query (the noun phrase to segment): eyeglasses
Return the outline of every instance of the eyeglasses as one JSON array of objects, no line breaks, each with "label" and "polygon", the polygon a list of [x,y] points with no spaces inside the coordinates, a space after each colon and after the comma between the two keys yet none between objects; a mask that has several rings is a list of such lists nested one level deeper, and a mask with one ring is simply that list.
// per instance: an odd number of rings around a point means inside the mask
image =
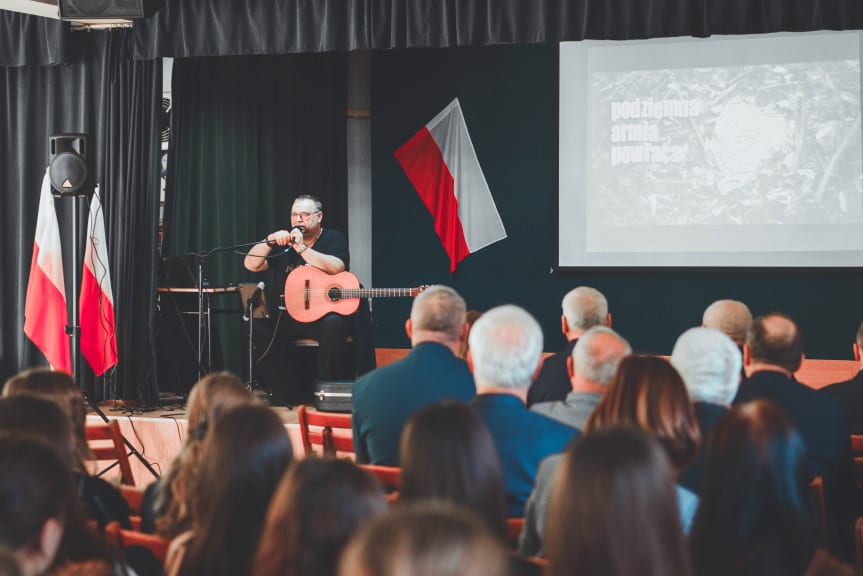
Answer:
[{"label": "eyeglasses", "polygon": [[320,212],[319,210],[314,212],[291,212],[291,218],[294,219],[308,220],[312,215]]}]

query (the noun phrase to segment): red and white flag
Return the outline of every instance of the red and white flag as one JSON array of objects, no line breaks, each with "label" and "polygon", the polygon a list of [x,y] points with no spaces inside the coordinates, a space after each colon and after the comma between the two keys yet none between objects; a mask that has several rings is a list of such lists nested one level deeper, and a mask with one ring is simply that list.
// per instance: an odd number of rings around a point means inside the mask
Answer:
[{"label": "red and white flag", "polygon": [[104,220],[98,187],[97,186],[91,200],[88,222],[80,300],[80,317],[81,333],[80,346],[82,354],[98,377],[118,362],[114,313],[114,303],[108,267],[108,258]]},{"label": "red and white flag", "polygon": [[59,227],[47,168],[41,190],[32,260],[25,302],[25,315],[24,332],[43,353],[53,368],[71,373],[70,341],[66,331],[68,319]]},{"label": "red and white flag", "polygon": [[406,174],[435,220],[435,229],[450,259],[450,273],[454,272],[459,262],[468,255],[506,237],[506,232],[476,155],[458,100],[455,99],[394,153]]}]

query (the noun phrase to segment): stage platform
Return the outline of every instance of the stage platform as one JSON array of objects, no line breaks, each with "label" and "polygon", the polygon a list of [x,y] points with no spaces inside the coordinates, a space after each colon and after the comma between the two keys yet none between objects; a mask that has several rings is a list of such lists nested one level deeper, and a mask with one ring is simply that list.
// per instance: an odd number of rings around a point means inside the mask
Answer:
[{"label": "stage platform", "polygon": [[[186,439],[187,420],[185,410],[178,404],[175,409],[171,407],[144,412],[118,402],[107,401],[98,405],[108,418],[118,420],[123,436],[160,475],[166,472],[174,458],[180,451]],[[303,457],[305,453],[297,420],[296,410],[283,407],[272,407],[285,424],[296,457]],[[136,486],[144,487],[155,479],[154,475],[133,455],[129,457]],[[119,469],[115,467],[106,472],[103,477],[112,482],[119,482]],[[96,423],[101,422],[101,417],[90,409],[86,421]],[[90,471],[96,473],[103,467],[111,464],[107,462],[100,462]]]}]

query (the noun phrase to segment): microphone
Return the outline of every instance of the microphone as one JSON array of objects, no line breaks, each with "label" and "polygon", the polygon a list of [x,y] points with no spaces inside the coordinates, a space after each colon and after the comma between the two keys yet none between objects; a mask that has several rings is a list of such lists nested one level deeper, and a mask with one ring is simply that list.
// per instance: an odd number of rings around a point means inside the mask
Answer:
[{"label": "microphone", "polygon": [[[275,241],[271,241],[265,238],[263,241],[270,247],[275,247],[279,245]],[[294,225],[290,230],[292,233],[294,230],[298,230],[302,232],[304,231],[304,227],[299,225]],[[285,252],[287,252],[290,250],[291,246],[289,245]],[[291,245],[295,243],[292,240]]]},{"label": "microphone", "polygon": [[[295,243],[291,237],[291,241],[289,245],[287,246],[283,252],[283,254],[286,254],[291,251]],[[290,232],[293,232],[294,230],[298,230],[302,232],[305,231],[303,227],[299,225],[296,225],[291,228]]]},{"label": "microphone", "polygon": [[[253,311],[261,302],[261,296],[265,288],[265,283],[261,280],[257,285],[255,290],[249,297],[246,303],[246,308],[245,312],[248,312],[250,316],[253,316]],[[250,318],[244,314],[242,319],[247,322]]]}]

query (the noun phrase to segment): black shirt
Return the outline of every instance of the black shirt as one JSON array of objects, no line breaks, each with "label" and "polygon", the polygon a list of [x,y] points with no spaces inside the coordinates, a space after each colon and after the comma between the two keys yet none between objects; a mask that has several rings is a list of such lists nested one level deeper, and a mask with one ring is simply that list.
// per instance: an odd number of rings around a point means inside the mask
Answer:
[{"label": "black shirt", "polygon": [[[347,241],[342,233],[335,229],[322,228],[320,235],[312,248],[320,253],[337,257],[343,261],[347,270],[349,270],[349,253]],[[285,281],[289,272],[295,268],[307,264],[302,256],[292,248],[271,260],[269,265],[274,273],[275,284],[280,294],[284,289]]]}]

